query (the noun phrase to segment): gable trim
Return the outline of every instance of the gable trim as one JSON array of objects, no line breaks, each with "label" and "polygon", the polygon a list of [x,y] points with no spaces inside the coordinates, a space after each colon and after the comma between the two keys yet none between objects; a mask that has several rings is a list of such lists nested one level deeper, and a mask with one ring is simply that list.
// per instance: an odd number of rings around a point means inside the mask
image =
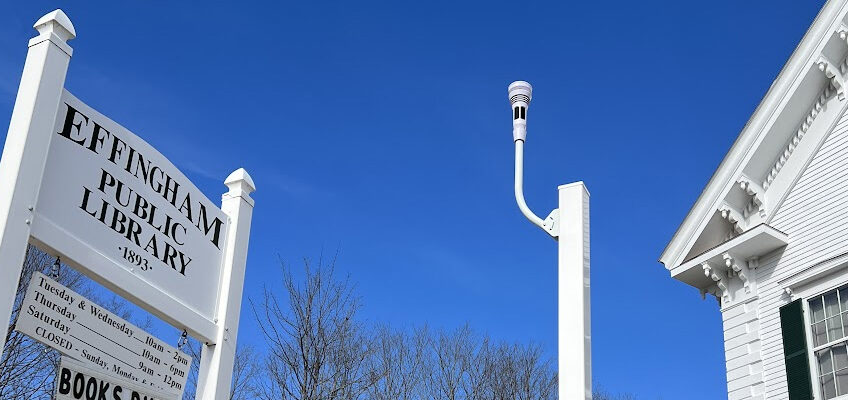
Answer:
[{"label": "gable trim", "polygon": [[[758,148],[799,87],[810,73],[821,73],[812,69],[820,59],[824,49],[833,35],[843,30],[842,18],[846,13],[847,1],[829,0],[817,16],[813,23],[742,131],[666,247],[659,260],[669,270],[679,266],[709,222],[711,218],[731,190]],[[775,180],[780,179],[780,174],[776,174]],[[770,211],[776,209],[769,204]],[[785,197],[781,196],[779,202]]]},{"label": "gable trim", "polygon": [[840,100],[838,104],[838,109],[826,118],[817,120],[822,125],[810,130],[806,137],[807,139],[799,143],[793,157],[786,162],[786,169],[795,173],[789,174],[782,174],[777,177],[772,185],[773,190],[766,195],[772,211],[767,217],[768,224],[776,217],[778,211],[787,198],[793,188],[801,178],[803,174],[835,129],[848,107],[848,101]]}]

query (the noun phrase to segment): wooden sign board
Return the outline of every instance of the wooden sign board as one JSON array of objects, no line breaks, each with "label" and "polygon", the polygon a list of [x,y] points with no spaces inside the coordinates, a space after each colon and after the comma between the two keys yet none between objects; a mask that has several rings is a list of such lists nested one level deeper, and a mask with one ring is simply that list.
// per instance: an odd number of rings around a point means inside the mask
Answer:
[{"label": "wooden sign board", "polygon": [[37,271],[33,276],[23,301],[16,325],[17,330],[71,358],[78,360],[101,372],[111,374],[140,385],[182,395],[191,363],[191,357],[160,340],[41,273]]},{"label": "wooden sign board", "polygon": [[82,363],[66,357],[62,357],[57,373],[54,400],[81,400],[98,399],[121,400],[175,400],[179,397],[174,394],[160,392],[117,377],[88,367]]}]

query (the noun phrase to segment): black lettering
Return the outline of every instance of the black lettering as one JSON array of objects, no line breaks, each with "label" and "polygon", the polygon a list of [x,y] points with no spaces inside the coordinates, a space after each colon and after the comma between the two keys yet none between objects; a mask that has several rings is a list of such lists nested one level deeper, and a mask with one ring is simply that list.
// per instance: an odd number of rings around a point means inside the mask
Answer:
[{"label": "black lettering", "polygon": [[[97,189],[104,193],[105,193],[105,187],[108,186],[114,187],[117,181],[110,173],[102,169],[100,170],[102,171],[101,176],[100,183]],[[107,182],[108,179],[108,184]]]},{"label": "black lettering", "polygon": [[[220,219],[216,218],[210,223],[208,220],[208,215],[205,207],[201,202],[200,205],[199,214],[196,226],[199,230],[203,231],[206,236],[209,236],[210,231],[214,230],[213,236],[211,241],[216,247],[220,249],[220,245],[219,242],[221,230],[223,223]],[[202,222],[202,229],[201,226],[201,220]]]},{"label": "black lettering", "polygon": [[116,232],[123,235],[126,231],[126,227],[124,224],[127,220],[126,215],[116,208],[113,207],[113,213],[111,222],[110,227],[112,229]]},{"label": "black lettering", "polygon": [[119,158],[122,153],[123,149],[127,147],[125,142],[124,142],[116,136],[113,136],[112,147],[108,160],[113,163],[117,165],[116,159]]},{"label": "black lettering", "polygon": [[84,192],[82,202],[80,206],[80,208],[90,215],[96,218],[96,213],[94,212],[88,211],[87,208],[91,192],[88,188],[84,187],[83,186]]},{"label": "black lettering", "polygon": [[187,229],[180,223],[174,223],[171,228],[171,237],[177,244],[181,246],[185,244],[184,241],[180,241],[177,237],[177,233],[178,229],[181,229],[184,237],[187,233]]},{"label": "black lettering", "polygon": [[98,219],[100,222],[105,224],[106,216],[107,211],[109,207],[109,203],[108,203],[104,200],[101,199],[102,204],[101,206],[100,215]]},{"label": "black lettering", "polygon": [[[150,174],[150,161],[145,162],[145,160],[141,153],[137,153],[135,167],[135,171],[130,171],[130,163],[128,163],[126,171],[141,179],[146,183],[148,181]],[[139,172],[141,172],[142,178],[139,177]]]},{"label": "black lettering", "polygon": [[191,200],[190,193],[187,192],[183,202],[178,210],[178,211],[182,212],[184,216],[188,219],[193,222],[191,206]]},{"label": "black lettering", "polygon": [[192,260],[190,257],[186,256],[183,252],[179,252],[180,261],[181,263],[181,267],[179,271],[177,271],[183,275],[185,275],[185,271],[187,266]]},{"label": "black lettering", "polygon": [[71,371],[67,368],[62,368],[60,374],[60,378],[58,388],[59,395],[60,394],[66,395],[70,393],[71,387]]},{"label": "black lettering", "polygon": [[[150,254],[155,258],[159,259],[158,250],[158,243],[156,238],[156,234],[152,235],[149,241],[145,247],[144,246],[144,250]],[[152,249],[152,251],[150,250],[148,249]]]},{"label": "black lettering", "polygon": [[85,393],[86,397],[86,400],[97,400],[97,393],[98,387],[96,378],[90,377],[87,382],[86,387]]},{"label": "black lettering", "polygon": [[89,119],[78,111],[66,103],[68,108],[65,120],[62,131],[58,132],[59,135],[64,137],[80,145],[84,145],[86,139],[82,138],[77,140],[71,138],[72,132],[72,128],[76,127],[76,132],[80,133],[81,129],[82,121],[74,124],[75,116],[78,115],[88,124]]},{"label": "black lettering", "polygon": [[110,385],[108,382],[102,381],[101,380],[99,387],[98,393],[99,395],[97,400],[107,400],[106,398],[106,394],[108,390]]},{"label": "black lettering", "polygon": [[153,203],[149,206],[151,207],[149,216],[147,220],[147,223],[151,226],[158,231],[161,231],[162,228],[161,225],[157,227],[153,223],[156,214],[157,208]]},{"label": "black lettering", "polygon": [[115,386],[113,390],[113,400],[123,400],[121,399],[121,395],[123,388],[120,386]]},{"label": "black lettering", "polygon": [[157,194],[162,194],[163,185],[162,184],[161,179],[157,180],[155,176],[158,174],[164,179],[165,175],[163,171],[157,166],[153,166],[150,171],[150,176],[149,185]]},{"label": "black lettering", "polygon": [[127,159],[126,165],[124,169],[128,172],[130,172],[129,168],[130,168],[134,159],[135,154],[137,154],[133,147],[129,147],[129,155]]},{"label": "black lettering", "polygon": [[176,208],[177,194],[178,190],[180,186],[179,183],[174,180],[169,176],[166,175],[166,179],[164,192],[162,193],[163,197],[171,203]]},{"label": "black lettering", "polygon": [[[134,207],[133,212],[135,215],[143,220],[147,219],[148,215],[147,208],[149,205],[148,201],[139,195],[136,198]],[[150,221],[147,222],[150,223]]]},{"label": "black lettering", "polygon": [[170,216],[166,214],[165,217],[165,225],[160,227],[159,228],[162,233],[166,235],[166,237],[172,237],[172,235],[171,235],[173,231],[172,222],[173,222]]},{"label": "black lettering", "polygon": [[[98,144],[100,145],[99,147],[102,148],[102,145],[105,138],[111,136],[111,133],[95,122],[94,123],[94,128],[92,134],[92,138],[91,142],[87,148],[96,154],[98,154]],[[101,136],[101,132],[105,133],[105,135]]]},{"label": "black lettering", "polygon": [[85,387],[85,378],[83,374],[77,373],[74,378],[73,387],[72,392],[73,390],[73,397],[78,399],[82,398],[84,393]]},{"label": "black lettering", "polygon": [[142,227],[136,221],[131,218],[129,218],[128,222],[128,226],[126,234],[126,239],[134,243],[138,246],[141,246],[140,241],[138,235],[142,233]]},{"label": "black lettering", "polygon": [[179,270],[176,265],[174,260],[178,255],[177,250],[173,247],[166,240],[165,244],[165,248],[163,254],[162,262],[168,264],[175,270]]},{"label": "black lettering", "polygon": [[124,207],[129,207],[131,198],[134,191],[127,186],[128,193],[127,193],[125,202],[121,200],[121,195],[124,190],[125,184],[119,180],[117,182],[117,186],[115,194],[115,198],[118,203],[119,204]]}]

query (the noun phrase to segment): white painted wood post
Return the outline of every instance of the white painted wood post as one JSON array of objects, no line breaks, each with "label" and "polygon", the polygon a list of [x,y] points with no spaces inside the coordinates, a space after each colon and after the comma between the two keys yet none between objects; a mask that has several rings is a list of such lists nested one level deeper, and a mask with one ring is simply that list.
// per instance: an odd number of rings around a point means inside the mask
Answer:
[{"label": "white painted wood post", "polygon": [[[29,47],[0,163],[0,319],[4,324],[9,322],[29,239],[33,208],[36,202],[56,118],[72,51],[67,42],[75,37],[75,30],[69,18],[60,10],[55,10],[39,19],[33,26],[40,34],[29,41]],[[0,345],[0,354],[5,346],[5,334]]]},{"label": "white painted wood post", "polygon": [[558,391],[560,400],[592,400],[591,355],[590,268],[590,247],[589,194],[583,181],[559,186],[558,287],[558,361],[559,387]]},{"label": "white painted wood post", "polygon": [[219,300],[216,316],[216,322],[219,328],[216,345],[205,345],[202,351],[199,370],[196,399],[207,399],[224,400],[229,398],[231,381],[236,350],[248,246],[254,201],[249,195],[256,190],[251,177],[242,167],[228,176],[225,183],[230,190],[222,196],[222,209],[229,218],[229,231],[226,241]]}]

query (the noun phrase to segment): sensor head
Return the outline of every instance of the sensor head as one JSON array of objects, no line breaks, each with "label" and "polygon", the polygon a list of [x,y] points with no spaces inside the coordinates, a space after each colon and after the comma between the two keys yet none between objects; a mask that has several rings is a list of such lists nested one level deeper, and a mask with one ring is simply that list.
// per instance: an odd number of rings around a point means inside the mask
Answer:
[{"label": "sensor head", "polygon": [[527,109],[532,96],[532,87],[527,81],[516,81],[509,85],[508,90],[510,100],[512,109],[513,121],[513,131],[514,141],[522,140],[526,140],[526,127]]},{"label": "sensor head", "polygon": [[509,85],[508,90],[510,101],[513,106],[518,102],[523,102],[525,106],[529,105],[530,101],[532,98],[532,87],[529,82],[523,81],[515,81]]}]

